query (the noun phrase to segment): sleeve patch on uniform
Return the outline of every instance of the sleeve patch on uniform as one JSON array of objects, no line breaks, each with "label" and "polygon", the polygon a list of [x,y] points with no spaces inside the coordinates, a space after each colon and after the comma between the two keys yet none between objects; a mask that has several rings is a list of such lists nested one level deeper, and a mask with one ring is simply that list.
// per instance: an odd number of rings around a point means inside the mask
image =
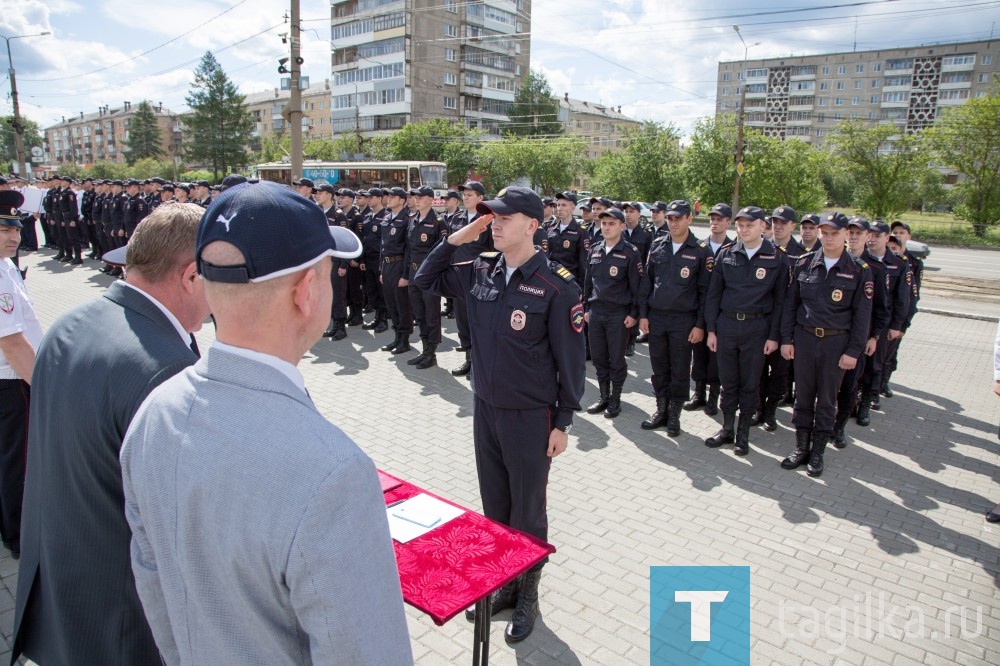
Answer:
[{"label": "sleeve patch on uniform", "polygon": [[864,291],[865,295],[868,299],[872,299],[874,292],[874,281],[866,281],[864,284]]},{"label": "sleeve patch on uniform", "polygon": [[11,314],[14,310],[14,306],[15,302],[13,296],[9,293],[0,293],[0,311],[6,314]]},{"label": "sleeve patch on uniform", "polygon": [[715,260],[713,256],[708,256],[705,260],[705,267],[710,273],[713,269],[715,264]]},{"label": "sleeve patch on uniform", "polygon": [[570,319],[573,330],[578,333],[582,332],[584,328],[584,309],[582,303],[577,303],[570,311]]}]

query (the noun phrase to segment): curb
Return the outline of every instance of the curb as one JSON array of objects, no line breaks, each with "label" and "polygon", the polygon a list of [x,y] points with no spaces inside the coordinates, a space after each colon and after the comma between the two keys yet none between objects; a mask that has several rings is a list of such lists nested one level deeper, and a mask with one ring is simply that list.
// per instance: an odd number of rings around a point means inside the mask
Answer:
[{"label": "curb", "polygon": [[1000,322],[1000,317],[992,315],[979,314],[975,313],[970,313],[932,308],[928,308],[918,307],[918,312],[938,315],[952,317],[991,322],[995,323]]}]

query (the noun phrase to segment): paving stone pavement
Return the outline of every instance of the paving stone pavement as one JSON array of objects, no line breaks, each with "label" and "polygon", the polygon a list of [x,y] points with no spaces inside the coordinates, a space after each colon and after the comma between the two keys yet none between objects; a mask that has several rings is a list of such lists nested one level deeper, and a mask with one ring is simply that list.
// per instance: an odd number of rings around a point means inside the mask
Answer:
[{"label": "paving stone pavement", "polygon": [[[781,408],[777,433],[753,429],[749,457],[735,458],[730,447],[712,451],[701,443],[719,424],[702,413],[683,413],[683,434],[676,439],[638,427],[655,405],[650,392],[648,350],[643,344],[630,361],[622,416],[612,421],[584,414],[577,416],[569,450],[552,464],[549,494],[550,539],[558,548],[542,577],[541,616],[531,637],[516,647],[505,646],[502,635],[509,611],[494,618],[490,659],[493,664],[644,664],[649,662],[649,567],[655,565],[749,565],[752,573],[752,651],[754,664],[1000,664],[1000,560],[997,548],[1000,526],[990,528],[982,515],[998,501],[997,428],[1000,403],[990,390],[995,323],[919,314],[901,349],[901,369],[893,376],[894,398],[885,399],[870,428],[849,425],[850,445],[844,451],[830,449],[822,479],[780,469],[777,462],[794,448],[789,408]],[[471,395],[468,382],[447,373],[462,362],[453,320],[445,320],[446,340],[437,356],[441,367],[420,371],[377,349],[390,338],[351,328],[345,342],[320,341],[300,365],[318,409],[355,439],[383,469],[472,508],[479,508],[471,434]],[[93,270],[53,263],[51,250],[22,256],[22,266],[30,266],[27,283],[44,327],[74,305],[99,296],[111,280]],[[463,663],[471,659],[471,626],[460,617],[441,628],[410,607],[406,610],[417,664]],[[0,660],[8,659],[17,566],[4,552],[0,560]],[[590,368],[584,405],[596,396],[594,373]],[[214,337],[210,324],[197,335],[204,350]]]}]

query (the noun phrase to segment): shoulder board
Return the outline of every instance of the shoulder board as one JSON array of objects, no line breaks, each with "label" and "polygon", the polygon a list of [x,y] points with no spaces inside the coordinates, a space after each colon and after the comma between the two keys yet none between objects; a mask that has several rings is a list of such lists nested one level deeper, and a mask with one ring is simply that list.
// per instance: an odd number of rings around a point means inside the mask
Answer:
[{"label": "shoulder board", "polygon": [[703,240],[698,243],[699,247],[705,248],[709,246],[709,244],[708,240]]},{"label": "shoulder board", "polygon": [[550,269],[559,277],[569,283],[575,282],[575,278],[571,272],[563,266],[557,262],[550,262],[549,265]]},{"label": "shoulder board", "polygon": [[485,252],[480,253],[480,257],[484,259],[489,260],[495,259],[500,256],[501,253],[496,251],[491,251]]},{"label": "shoulder board", "polygon": [[868,263],[861,258],[859,257],[853,257],[855,261],[856,264],[863,269],[865,269],[869,268],[869,267]]}]

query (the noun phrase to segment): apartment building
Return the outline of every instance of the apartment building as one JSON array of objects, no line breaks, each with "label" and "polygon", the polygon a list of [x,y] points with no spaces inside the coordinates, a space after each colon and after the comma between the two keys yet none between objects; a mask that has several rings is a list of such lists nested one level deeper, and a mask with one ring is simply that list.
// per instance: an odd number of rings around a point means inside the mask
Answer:
[{"label": "apartment building", "polygon": [[528,72],[530,54],[531,0],[331,0],[332,102],[332,131],[334,135],[359,131],[367,135],[397,130],[410,122],[435,118],[452,118],[472,127],[498,136],[513,103],[516,90]]},{"label": "apartment building", "polygon": [[[130,101],[125,101],[121,107],[113,108],[103,106],[93,113],[80,112],[79,116],[65,118],[60,122],[44,129],[45,142],[43,159],[45,164],[55,166],[68,163],[89,165],[97,161],[125,163],[127,152],[124,148],[135,107]],[[160,145],[166,159],[177,154],[181,143],[182,126],[179,117],[161,104],[152,107],[160,130]]]},{"label": "apartment building", "polygon": [[857,119],[872,123],[890,123],[911,134],[933,124],[944,109],[987,94],[993,87],[995,74],[1000,73],[1000,41],[991,40],[887,49],[741,61],[719,62],[718,71],[716,114],[739,112],[741,100],[745,94],[744,125],[781,139],[794,138],[821,145],[827,133],[842,120]]},{"label": "apartment building", "polygon": [[[254,117],[255,127],[250,149],[259,151],[261,138],[270,134],[285,132],[288,124],[282,114],[290,99],[290,90],[278,88],[272,90],[247,94],[245,100],[248,112]],[[320,85],[313,86],[302,92],[301,100],[303,116],[302,121],[303,136],[305,140],[316,138],[331,138],[331,97],[330,82],[328,78]]]}]

